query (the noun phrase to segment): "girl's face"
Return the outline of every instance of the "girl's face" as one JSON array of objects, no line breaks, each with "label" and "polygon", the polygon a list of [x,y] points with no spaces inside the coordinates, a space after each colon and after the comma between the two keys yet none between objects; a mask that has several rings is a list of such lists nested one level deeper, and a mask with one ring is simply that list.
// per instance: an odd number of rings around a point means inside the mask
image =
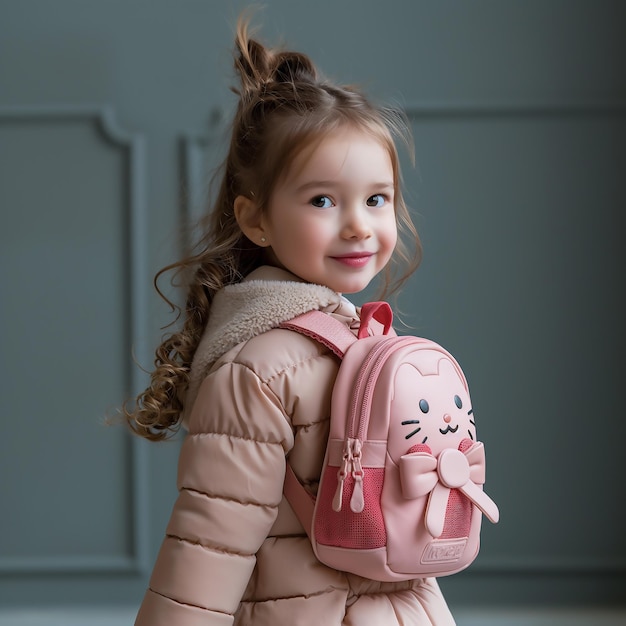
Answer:
[{"label": "girl's face", "polygon": [[290,165],[288,174],[276,186],[270,198],[262,223],[271,258],[277,265],[290,271],[308,282],[326,286],[340,293],[353,293],[363,290],[388,262],[398,241],[394,201],[394,176],[389,150],[372,136],[354,128],[344,127],[326,137],[312,148],[302,150]]}]

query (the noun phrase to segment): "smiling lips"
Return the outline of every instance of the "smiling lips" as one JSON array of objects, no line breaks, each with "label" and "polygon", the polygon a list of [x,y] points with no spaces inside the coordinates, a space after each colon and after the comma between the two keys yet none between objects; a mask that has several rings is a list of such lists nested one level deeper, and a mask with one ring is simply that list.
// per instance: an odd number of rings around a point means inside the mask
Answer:
[{"label": "smiling lips", "polygon": [[351,253],[344,255],[335,256],[331,257],[333,259],[349,267],[354,268],[360,268],[365,266],[375,253],[367,252],[358,252],[356,253]]}]

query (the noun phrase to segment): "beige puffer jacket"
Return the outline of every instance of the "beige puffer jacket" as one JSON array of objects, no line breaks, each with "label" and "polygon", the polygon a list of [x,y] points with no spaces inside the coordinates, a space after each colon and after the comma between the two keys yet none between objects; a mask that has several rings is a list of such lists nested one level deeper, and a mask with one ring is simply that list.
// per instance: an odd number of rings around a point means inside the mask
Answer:
[{"label": "beige puffer jacket", "polygon": [[136,621],[136,626],[385,626],[455,625],[434,578],[400,583],[380,583],[330,569],[316,560],[306,534],[282,495],[287,454],[297,476],[315,493],[319,479],[327,435],[331,392],[338,368],[337,358],[314,340],[277,327],[279,323],[309,310],[320,309],[337,317],[354,329],[358,328],[358,314],[352,305],[328,288],[303,283],[283,270],[263,266],[241,283],[227,287],[215,296],[208,327],[195,356],[186,406],[193,406],[185,420],[189,432],[181,448],[178,482],[179,493],[147,592]]}]

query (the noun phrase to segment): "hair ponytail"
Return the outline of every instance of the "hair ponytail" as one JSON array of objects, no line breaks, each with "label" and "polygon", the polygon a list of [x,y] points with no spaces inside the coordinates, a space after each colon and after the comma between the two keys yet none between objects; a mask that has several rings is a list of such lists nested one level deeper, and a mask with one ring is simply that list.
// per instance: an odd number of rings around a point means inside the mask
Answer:
[{"label": "hair ponytail", "polygon": [[267,48],[251,37],[249,22],[241,19],[238,25],[235,43],[236,47],[235,66],[241,81],[241,91],[234,89],[236,93],[243,97],[261,92],[268,85],[272,83],[286,83],[295,84],[301,82],[314,83],[318,77],[317,71],[311,60],[303,53],[278,50],[277,51]]}]

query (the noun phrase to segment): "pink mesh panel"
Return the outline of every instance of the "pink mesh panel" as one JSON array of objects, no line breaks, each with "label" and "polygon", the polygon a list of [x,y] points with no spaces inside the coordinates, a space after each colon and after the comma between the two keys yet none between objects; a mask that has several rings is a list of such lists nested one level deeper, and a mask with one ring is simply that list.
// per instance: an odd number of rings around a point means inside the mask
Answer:
[{"label": "pink mesh panel", "polygon": [[380,499],[384,478],[384,468],[365,468],[363,481],[365,506],[361,513],[353,513],[350,509],[350,500],[353,490],[354,480],[350,474],[344,479],[342,511],[336,512],[332,509],[332,502],[337,486],[337,468],[328,466],[325,471],[321,489],[317,496],[318,500],[315,523],[315,536],[318,543],[331,546],[356,549],[371,549],[386,546],[387,537],[380,505]]},{"label": "pink mesh panel", "polygon": [[461,452],[465,453],[470,447],[474,445],[474,441],[468,438],[464,438],[459,444],[458,448]]},{"label": "pink mesh panel", "polygon": [[440,539],[460,538],[469,536],[472,511],[472,502],[463,494],[457,488],[450,491],[446,509],[444,528]]}]

